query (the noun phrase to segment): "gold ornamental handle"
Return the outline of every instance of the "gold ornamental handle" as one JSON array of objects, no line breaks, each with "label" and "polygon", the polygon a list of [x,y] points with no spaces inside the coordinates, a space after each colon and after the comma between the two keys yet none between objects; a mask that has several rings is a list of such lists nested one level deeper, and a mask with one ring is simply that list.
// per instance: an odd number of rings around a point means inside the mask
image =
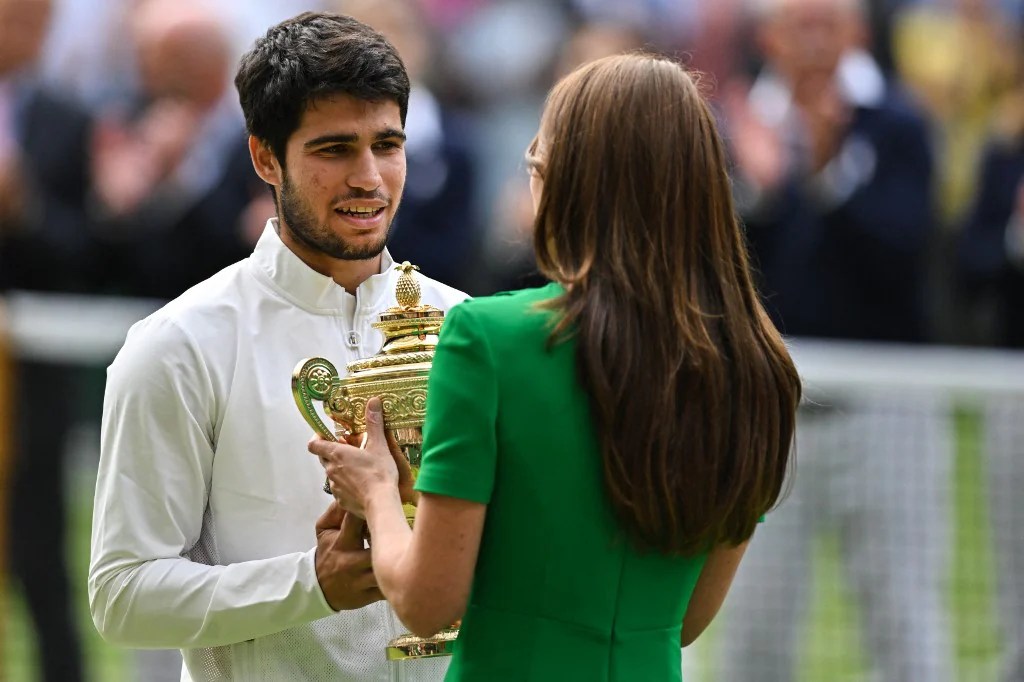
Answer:
[{"label": "gold ornamental handle", "polygon": [[[321,420],[313,405],[313,400],[327,402],[340,386],[340,378],[336,368],[332,363],[324,358],[315,357],[301,360],[293,371],[291,384],[293,396],[297,406],[304,419],[318,435],[329,441],[338,442],[338,438]],[[324,483],[323,492],[333,495],[328,478]]]},{"label": "gold ornamental handle", "polygon": [[328,400],[333,389],[340,385],[340,377],[334,365],[324,358],[316,357],[301,360],[293,371],[291,384],[293,396],[300,412],[305,420],[320,437],[337,443],[338,440],[333,431],[326,426],[313,406],[313,400],[323,402]]}]

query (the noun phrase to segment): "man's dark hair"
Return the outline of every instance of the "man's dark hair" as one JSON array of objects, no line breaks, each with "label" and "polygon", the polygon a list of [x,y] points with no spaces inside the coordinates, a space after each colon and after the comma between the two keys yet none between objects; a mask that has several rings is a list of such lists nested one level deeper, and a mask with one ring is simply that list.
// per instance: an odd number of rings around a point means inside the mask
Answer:
[{"label": "man's dark hair", "polygon": [[287,141],[297,128],[302,115],[309,103],[319,98],[337,94],[345,94],[371,102],[393,100],[399,105],[403,127],[406,119],[410,85],[405,67],[395,48],[377,31],[351,17],[327,13],[306,12],[271,27],[241,59],[235,81],[249,134],[267,143],[283,167]]}]

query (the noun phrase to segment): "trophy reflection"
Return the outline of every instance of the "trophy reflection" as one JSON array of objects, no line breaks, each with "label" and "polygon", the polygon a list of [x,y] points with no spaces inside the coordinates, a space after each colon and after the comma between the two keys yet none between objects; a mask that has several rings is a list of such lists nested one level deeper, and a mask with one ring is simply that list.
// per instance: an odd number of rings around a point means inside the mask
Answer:
[{"label": "trophy reflection", "polygon": [[[413,271],[419,269],[407,261],[395,267],[403,272],[395,286],[398,305],[383,312],[373,326],[383,332],[386,341],[377,355],[347,363],[347,376],[341,378],[334,365],[325,358],[315,357],[300,361],[293,372],[292,391],[300,412],[316,433],[327,440],[344,441],[350,436],[366,433],[365,408],[369,398],[378,397],[382,400],[384,424],[409,462],[414,481],[418,474],[422,450],[422,428],[425,416],[427,380],[444,315],[443,310],[420,304],[420,286]],[[388,642],[386,653],[389,660],[396,660],[451,655],[458,628],[453,626],[425,639],[408,633]],[[332,430],[321,419],[313,404],[319,401],[335,426]],[[415,505],[404,504],[406,520],[412,525],[415,517]],[[324,492],[331,493],[329,483],[325,483]]]}]

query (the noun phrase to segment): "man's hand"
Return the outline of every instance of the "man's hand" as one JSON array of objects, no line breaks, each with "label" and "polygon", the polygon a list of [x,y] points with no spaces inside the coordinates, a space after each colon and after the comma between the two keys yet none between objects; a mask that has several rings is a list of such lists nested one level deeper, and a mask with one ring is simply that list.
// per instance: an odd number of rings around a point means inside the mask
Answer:
[{"label": "man's hand", "polygon": [[794,86],[794,99],[800,111],[808,137],[811,167],[814,172],[821,171],[838,152],[847,134],[852,117],[852,110],[844,101],[835,83],[830,78],[825,80],[814,78],[809,78]]},{"label": "man's hand", "polygon": [[364,549],[365,522],[354,515],[344,511],[335,499],[316,523],[317,548],[315,559],[315,567],[317,578],[326,601],[335,611],[357,609],[384,598],[378,587],[372,570],[370,549]]},{"label": "man's hand", "polygon": [[761,121],[749,105],[747,88],[738,83],[724,90],[723,103],[728,121],[732,152],[739,170],[748,182],[760,191],[768,193],[774,192],[785,180],[789,172],[791,161],[789,152],[778,131]]}]

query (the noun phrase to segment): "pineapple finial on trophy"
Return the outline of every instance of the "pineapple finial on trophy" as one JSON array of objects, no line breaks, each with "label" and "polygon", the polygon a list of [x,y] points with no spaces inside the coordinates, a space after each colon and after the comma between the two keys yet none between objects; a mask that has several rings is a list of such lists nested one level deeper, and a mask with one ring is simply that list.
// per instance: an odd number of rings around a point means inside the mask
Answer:
[{"label": "pineapple finial on trophy", "polygon": [[419,307],[421,292],[420,285],[412,271],[418,271],[419,267],[410,263],[408,260],[398,265],[394,269],[402,271],[396,286],[396,298],[399,305],[403,308],[409,309]]}]

